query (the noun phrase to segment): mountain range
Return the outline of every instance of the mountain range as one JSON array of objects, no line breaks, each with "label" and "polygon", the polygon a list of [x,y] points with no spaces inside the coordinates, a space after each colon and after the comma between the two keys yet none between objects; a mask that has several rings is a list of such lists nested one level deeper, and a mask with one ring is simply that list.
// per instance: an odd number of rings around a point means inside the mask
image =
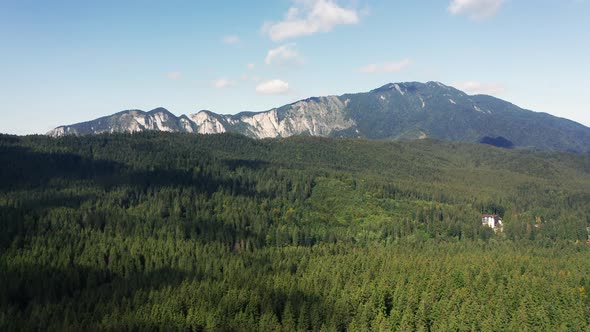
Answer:
[{"label": "mountain range", "polygon": [[509,102],[487,95],[471,95],[438,82],[407,82],[403,83],[390,83],[369,92],[310,98],[262,112],[243,112],[233,115],[223,115],[204,110],[191,115],[176,116],[164,108],[157,108],[148,112],[137,110],[128,110],[94,120],[71,125],[60,126],[46,133],[51,136],[80,135],[107,133],[137,132],[147,130],[208,134],[233,132],[256,138],[286,137],[296,135],[394,140],[434,138],[443,140],[493,144],[498,141],[500,147],[523,147],[547,150],[561,150],[575,152],[590,152],[590,128],[576,122],[546,114],[523,109]]}]

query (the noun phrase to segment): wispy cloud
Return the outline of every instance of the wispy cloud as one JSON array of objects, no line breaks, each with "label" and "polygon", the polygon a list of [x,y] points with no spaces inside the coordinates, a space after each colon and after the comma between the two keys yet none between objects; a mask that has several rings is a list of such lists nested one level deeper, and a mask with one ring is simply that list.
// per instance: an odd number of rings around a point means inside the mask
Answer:
[{"label": "wispy cloud", "polygon": [[466,15],[472,19],[477,20],[482,20],[493,16],[497,13],[504,2],[504,0],[452,0],[448,7],[449,12],[454,15]]},{"label": "wispy cloud", "polygon": [[265,59],[265,63],[268,65],[274,64],[279,65],[299,65],[303,64],[302,58],[296,48],[296,46],[293,42],[289,44],[286,44],[273,49],[269,50]]},{"label": "wispy cloud", "polygon": [[225,44],[232,45],[240,44],[241,40],[238,36],[234,35],[229,35],[222,38],[222,42]]},{"label": "wispy cloud", "polygon": [[337,4],[335,0],[294,0],[294,4],[288,11],[282,21],[276,22],[266,22],[261,30],[266,34],[274,41],[281,41],[292,38],[314,34],[320,32],[326,32],[331,31],[336,25],[344,25],[357,24],[359,21],[359,13],[354,9],[344,8]]},{"label": "wispy cloud", "polygon": [[183,75],[179,72],[168,72],[166,75],[167,78],[171,80],[179,80],[182,76]]},{"label": "wispy cloud", "polygon": [[414,61],[410,59],[405,59],[398,61],[393,61],[382,63],[377,63],[369,64],[360,68],[359,67],[359,72],[367,74],[380,73],[389,73],[398,72],[408,67],[414,63]]},{"label": "wispy cloud", "polygon": [[236,86],[237,84],[237,82],[233,80],[224,79],[222,78],[223,79],[218,79],[212,82],[212,86],[217,89],[222,89]]},{"label": "wispy cloud", "polygon": [[289,92],[289,85],[288,83],[278,79],[267,81],[261,83],[256,86],[256,91],[258,94],[271,95],[284,94]]},{"label": "wispy cloud", "polygon": [[240,81],[245,82],[252,82],[256,83],[261,81],[261,78],[258,76],[253,75],[253,76],[245,74],[244,74],[240,76]]},{"label": "wispy cloud", "polygon": [[474,81],[468,81],[466,82],[458,82],[452,83],[453,86],[460,90],[472,95],[474,94],[478,94],[497,95],[502,93],[507,89],[502,84],[496,83],[486,83]]},{"label": "wispy cloud", "polygon": [[246,65],[247,69],[252,70],[255,68],[255,64],[253,63],[249,63]]}]

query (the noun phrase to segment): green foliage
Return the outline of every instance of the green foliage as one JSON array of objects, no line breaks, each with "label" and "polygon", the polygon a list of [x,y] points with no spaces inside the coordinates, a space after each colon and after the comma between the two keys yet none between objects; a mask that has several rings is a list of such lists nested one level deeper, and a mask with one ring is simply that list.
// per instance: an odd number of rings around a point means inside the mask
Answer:
[{"label": "green foliage", "polygon": [[[590,326],[588,290],[590,286],[590,247],[585,244],[590,217],[590,155],[559,153],[542,153],[436,141],[390,142],[299,137],[271,140],[254,140],[232,134],[204,136],[145,132],[137,134],[55,138],[0,136],[0,330],[122,330],[263,331],[516,330],[585,330]],[[505,232],[497,234],[480,224],[481,213],[498,213],[504,217]]]}]

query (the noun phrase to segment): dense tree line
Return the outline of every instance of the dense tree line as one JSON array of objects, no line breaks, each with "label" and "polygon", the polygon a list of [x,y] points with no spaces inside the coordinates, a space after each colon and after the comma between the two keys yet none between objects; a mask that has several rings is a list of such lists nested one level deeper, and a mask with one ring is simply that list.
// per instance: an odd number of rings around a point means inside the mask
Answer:
[{"label": "dense tree line", "polygon": [[[590,223],[590,155],[506,150],[485,146],[432,141],[390,142],[300,137],[257,141],[233,134],[204,135],[151,133],[54,138],[39,136],[0,136],[0,330],[262,330],[332,330],[584,330],[590,326],[590,301],[586,294],[590,286],[590,260],[586,228]],[[502,215],[506,230],[500,234],[480,224],[483,212]]]}]

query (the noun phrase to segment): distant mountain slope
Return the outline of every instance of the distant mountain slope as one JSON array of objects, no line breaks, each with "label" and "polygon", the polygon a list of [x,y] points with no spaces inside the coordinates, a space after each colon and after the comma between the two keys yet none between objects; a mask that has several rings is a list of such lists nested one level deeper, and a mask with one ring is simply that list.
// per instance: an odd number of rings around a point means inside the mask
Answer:
[{"label": "distant mountain slope", "polygon": [[137,132],[147,130],[152,130],[172,132],[192,132],[196,129],[194,123],[188,117],[184,116],[177,117],[164,108],[158,108],[149,112],[145,112],[138,110],[133,110],[123,111],[112,115],[99,118],[95,120],[67,126],[60,126],[50,131],[48,135],[52,136],[96,134],[108,132],[112,133],[131,132]]},{"label": "distant mountain slope", "polygon": [[367,93],[347,94],[340,96],[314,97],[263,112],[244,112],[233,115],[221,115],[208,111],[201,111],[195,114],[177,117],[165,109],[158,108],[146,113],[138,110],[125,111],[91,121],[72,125],[58,127],[47,134],[52,136],[97,134],[107,132],[135,132],[147,130],[209,134],[228,132],[234,132],[257,138],[284,137],[299,135],[377,139],[422,139],[428,137],[452,141],[479,142],[487,138],[501,137],[516,146],[550,150],[563,150],[579,152],[590,152],[590,128],[569,120],[555,117],[548,114],[529,111],[497,98],[484,95],[471,95],[437,82],[419,83],[389,83]]}]

